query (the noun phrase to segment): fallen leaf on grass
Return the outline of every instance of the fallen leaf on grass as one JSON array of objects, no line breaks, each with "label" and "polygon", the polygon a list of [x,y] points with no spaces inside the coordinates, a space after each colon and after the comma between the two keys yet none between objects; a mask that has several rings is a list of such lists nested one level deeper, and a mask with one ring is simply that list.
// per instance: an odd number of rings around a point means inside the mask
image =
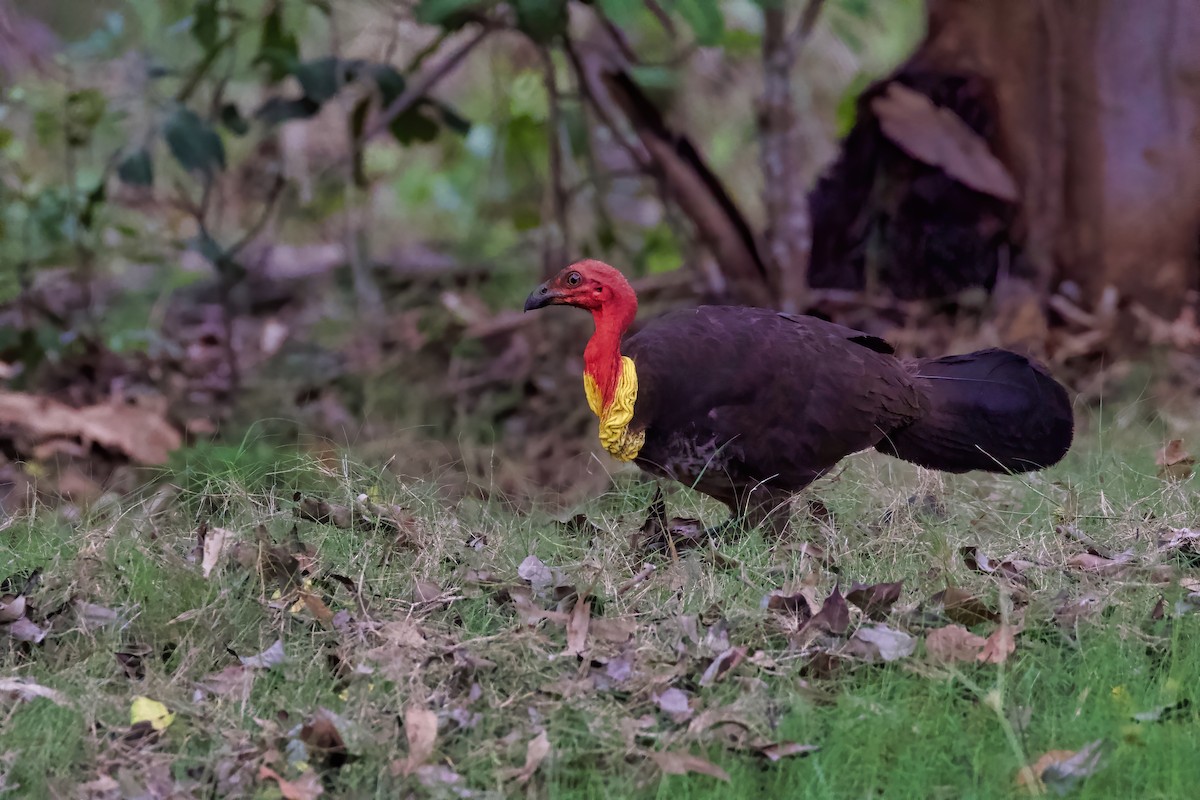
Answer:
[{"label": "fallen leaf on grass", "polygon": [[544,729],[527,744],[526,755],[524,766],[514,773],[512,777],[520,784],[524,784],[529,781],[550,752],[551,745]]},{"label": "fallen leaf on grass", "polygon": [[975,659],[982,663],[999,664],[1005,662],[1015,650],[1015,635],[1020,632],[1008,623],[1003,623],[988,637],[981,651]]},{"label": "fallen leaf on grass", "polygon": [[259,780],[269,779],[275,781],[284,800],[315,800],[325,792],[318,775],[311,769],[305,771],[298,779],[291,781],[285,779],[271,768],[264,765],[259,768],[258,776]]},{"label": "fallen leaf on grass", "polygon": [[349,757],[344,740],[331,712],[324,709],[320,709],[304,722],[299,733],[299,737],[306,747],[310,755],[329,767],[336,769],[344,765]]},{"label": "fallen leaf on grass", "polygon": [[566,627],[567,641],[565,653],[576,657],[582,657],[586,649],[590,617],[590,602],[581,596],[576,602],[569,616]]},{"label": "fallen leaf on grass", "polygon": [[64,695],[56,690],[44,686],[33,681],[20,678],[12,677],[8,678],[0,678],[0,695],[7,695],[23,701],[29,701],[39,698],[47,699],[59,706],[69,706],[70,702]]},{"label": "fallen leaf on grass", "polygon": [[1075,788],[1086,778],[1094,774],[1102,768],[1106,749],[1105,740],[1099,739],[1092,742],[1077,751],[1054,750],[1046,752],[1031,766],[1024,767],[1018,772],[1017,784],[1039,795],[1047,787],[1060,796],[1066,795]]},{"label": "fallen leaf on grass", "polygon": [[436,739],[438,722],[436,714],[431,710],[413,705],[404,712],[404,729],[409,751],[407,759],[394,761],[391,768],[393,775],[410,775],[429,760],[432,755]]},{"label": "fallen leaf on grass", "polygon": [[1106,606],[1107,602],[1097,594],[1088,593],[1073,600],[1066,598],[1064,591],[1060,605],[1053,611],[1055,620],[1058,624],[1067,627],[1072,627],[1082,620],[1099,614]]},{"label": "fallen leaf on grass", "polygon": [[556,578],[552,570],[533,554],[524,559],[518,567],[517,574],[523,580],[529,583],[535,594],[541,594],[556,582]]},{"label": "fallen leaf on grass", "polygon": [[776,762],[784,758],[792,756],[806,756],[819,750],[820,746],[791,742],[781,742],[759,747],[758,752],[772,762]]},{"label": "fallen leaf on grass", "polygon": [[958,625],[949,625],[929,632],[925,638],[926,653],[933,662],[944,664],[973,661],[977,659],[987,640]]},{"label": "fallen leaf on grass", "polygon": [[15,392],[0,391],[0,425],[17,429],[34,441],[59,441],[75,439],[126,455],[134,461],[145,464],[162,464],[168,460],[170,453],[182,444],[181,434],[157,411],[144,404],[128,403],[117,397],[104,403],[78,408],[74,408],[47,397]]},{"label": "fallen leaf on grass", "polygon": [[0,597],[0,635],[5,635],[16,640],[36,644],[41,643],[45,638],[47,631],[27,618],[28,607],[24,595],[15,595],[7,594]]},{"label": "fallen leaf on grass", "polygon": [[255,670],[241,664],[227,666],[221,670],[210,674],[200,680],[197,684],[198,688],[218,697],[243,698],[247,697],[255,679]]},{"label": "fallen leaf on grass", "polygon": [[1191,477],[1195,463],[1195,458],[1186,450],[1182,439],[1173,439],[1157,452],[1156,461],[1159,477],[1168,480],[1185,480]]},{"label": "fallen leaf on grass", "polygon": [[201,571],[204,577],[208,578],[218,563],[227,538],[232,535],[231,531],[223,528],[216,527],[214,528],[202,528],[204,532],[201,543],[202,553]]},{"label": "fallen leaf on grass", "polygon": [[849,610],[845,599],[836,586],[824,602],[821,608],[808,622],[804,627],[818,629],[832,635],[840,635],[846,632],[849,625]]},{"label": "fallen leaf on grass", "polygon": [[807,622],[814,614],[813,606],[803,590],[789,595],[778,591],[773,591],[765,600],[765,605],[768,610],[783,612],[796,616],[799,623]]},{"label": "fallen leaf on grass", "polygon": [[665,774],[678,775],[684,775],[690,773],[704,774],[726,782],[730,782],[730,777],[725,770],[705,759],[687,753],[669,752],[650,752],[649,756]]},{"label": "fallen leaf on grass", "polygon": [[857,582],[853,584],[850,591],[846,595],[846,600],[860,609],[867,617],[876,618],[886,615],[901,596],[903,581],[887,583],[878,583],[870,585],[865,585]]},{"label": "fallen leaf on grass", "polygon": [[282,664],[285,659],[285,653],[282,640],[278,639],[269,647],[260,653],[253,656],[239,657],[241,664],[246,667],[254,669],[269,669]]},{"label": "fallen leaf on grass", "polygon": [[933,596],[930,602],[934,605],[941,605],[945,615],[954,622],[967,626],[979,624],[983,622],[994,622],[999,620],[999,614],[991,609],[978,597],[963,589],[951,586]]},{"label": "fallen leaf on grass", "polygon": [[1088,552],[1077,554],[1071,557],[1066,561],[1068,566],[1081,571],[1108,577],[1117,577],[1129,571],[1134,557],[1133,550],[1127,550],[1110,558]]},{"label": "fallen leaf on grass", "polygon": [[865,652],[859,655],[878,654],[879,658],[886,662],[894,661],[911,655],[915,650],[917,641],[914,637],[906,633],[891,628],[885,625],[859,627],[851,640],[851,644],[860,643],[866,644]]},{"label": "fallen leaf on grass", "polygon": [[296,502],[295,514],[298,518],[321,524],[331,524],[340,529],[351,529],[354,520],[352,510],[348,506],[330,503],[318,498],[303,496],[301,492],[296,491],[292,498]]},{"label": "fallen leaf on grass", "polygon": [[720,680],[744,659],[747,652],[746,647],[739,646],[727,649],[717,656],[705,671],[699,681],[699,686],[706,687]]},{"label": "fallen leaf on grass", "polygon": [[1008,557],[1000,560],[992,559],[977,546],[967,546],[959,549],[965,565],[971,570],[985,574],[997,575],[1019,583],[1027,583],[1028,579],[1023,575],[1024,571],[1033,566],[1035,562]]},{"label": "fallen leaf on grass", "polygon": [[141,723],[148,723],[155,730],[160,731],[164,730],[172,724],[175,716],[163,703],[144,696],[136,696],[131,704],[130,719],[131,726],[135,726]]},{"label": "fallen leaf on grass", "polygon": [[670,687],[659,694],[652,695],[654,703],[676,723],[684,722],[692,716],[693,712],[691,708],[688,695],[682,690],[674,687]]}]

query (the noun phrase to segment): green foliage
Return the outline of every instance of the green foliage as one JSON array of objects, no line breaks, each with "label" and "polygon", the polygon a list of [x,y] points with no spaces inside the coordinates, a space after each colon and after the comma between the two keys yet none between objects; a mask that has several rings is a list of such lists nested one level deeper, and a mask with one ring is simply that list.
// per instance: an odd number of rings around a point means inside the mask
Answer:
[{"label": "green foliage", "polygon": [[226,158],[223,143],[211,124],[186,107],[181,106],[175,109],[166,119],[163,129],[164,138],[172,154],[185,169],[209,177],[226,167]]}]

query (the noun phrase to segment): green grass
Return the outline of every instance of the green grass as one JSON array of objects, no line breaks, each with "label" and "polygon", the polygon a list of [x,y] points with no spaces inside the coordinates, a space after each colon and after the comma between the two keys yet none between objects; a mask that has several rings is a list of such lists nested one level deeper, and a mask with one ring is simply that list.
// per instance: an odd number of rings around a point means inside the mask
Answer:
[{"label": "green grass", "polygon": [[[792,536],[825,549],[824,565],[752,533],[715,551],[687,552],[677,561],[630,551],[629,536],[642,522],[652,485],[626,475],[584,509],[595,529],[572,533],[543,514],[521,515],[469,500],[447,505],[433,485],[409,485],[358,466],[279,459],[255,443],[182,455],[172,470],[178,491],[103,503],[84,513],[45,509],[0,530],[0,562],[16,591],[35,570],[41,578],[28,593],[32,619],[50,632],[38,646],[0,637],[0,676],[34,681],[63,694],[67,704],[0,697],[0,775],[13,796],[86,796],[80,785],[109,775],[127,793],[177,791],[183,796],[279,797],[275,783],[256,777],[264,763],[291,780],[314,768],[331,797],[472,796],[721,798],[1006,797],[1028,794],[1015,783],[1018,770],[1051,749],[1072,751],[1103,739],[1103,764],[1072,791],[1078,797],[1189,797],[1200,780],[1195,676],[1200,674],[1200,615],[1186,611],[1180,581],[1198,574],[1188,557],[1158,551],[1155,540],[1165,528],[1193,526],[1200,507],[1190,481],[1168,484],[1154,474],[1161,434],[1128,416],[1115,415],[1099,430],[1093,419],[1065,464],[1039,476],[937,476],[879,456],[860,456],[812,490],[833,512],[832,525],[797,517]],[[838,583],[904,580],[904,592],[887,623],[918,637],[947,622],[926,601],[947,585],[962,586],[996,607],[1012,593],[1017,648],[1005,664],[932,665],[922,651],[888,664],[850,661],[829,673],[813,667],[818,650],[839,651],[845,638],[793,647],[787,620],[763,605],[769,591],[807,587],[821,599]],[[517,568],[530,553],[558,572],[560,582],[591,597],[593,628],[583,660],[565,654],[565,629],[551,620],[525,625],[506,594],[523,586]],[[295,518],[293,493],[353,506],[359,493],[409,509],[401,537],[386,527],[346,529]],[[403,719],[414,705],[435,711],[440,723],[423,781],[388,769],[409,754]],[[285,663],[253,674],[245,689],[213,694],[197,688],[206,678],[278,640],[284,641]],[[337,617],[323,625],[273,573],[264,552],[272,541],[278,554],[309,552],[304,587]],[[336,768],[303,747],[298,728],[322,708],[333,714],[352,760]],[[1130,568],[1107,577],[1082,572],[1066,562],[1085,547],[1055,530],[1070,525],[1114,553],[1134,551]],[[1025,590],[965,567],[959,550],[967,545],[1032,561]],[[177,717],[159,736],[130,737],[130,703],[140,694],[165,703]],[[653,750],[699,755],[728,772],[729,784],[701,774],[664,775],[649,755]],[[715,684],[699,685],[717,650],[703,640],[723,627],[748,657]],[[229,530],[219,566],[205,579],[195,550],[200,519]],[[692,697],[693,719],[676,723],[657,708],[653,697],[670,686]],[[544,730],[553,748],[526,785],[515,779],[531,739]],[[715,517],[722,513],[694,494],[672,489],[667,500],[675,515]],[[1070,625],[1055,621],[1054,609],[1089,592],[1103,611]],[[754,746],[789,741],[818,745],[817,753],[770,763]],[[601,619],[628,620],[630,641],[609,641],[593,632]],[[632,674],[607,686],[593,683],[609,661],[626,659]],[[1135,722],[1133,714],[1187,702],[1158,721]],[[647,560],[657,567],[649,580],[620,592]],[[413,596],[419,580],[437,585],[438,603]],[[129,677],[116,653],[140,653],[140,668]],[[453,786],[429,777],[434,766],[459,779]],[[91,603],[116,613],[108,622],[79,604]],[[974,631],[987,637],[997,625],[984,622]],[[547,597],[539,608],[567,611]],[[1150,619],[1161,596],[1166,614]],[[850,632],[863,622],[853,609]]]}]

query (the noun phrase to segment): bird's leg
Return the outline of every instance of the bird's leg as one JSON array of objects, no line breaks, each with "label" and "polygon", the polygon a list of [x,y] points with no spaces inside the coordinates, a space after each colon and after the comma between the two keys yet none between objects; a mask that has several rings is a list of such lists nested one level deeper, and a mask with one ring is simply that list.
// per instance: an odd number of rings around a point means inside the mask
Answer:
[{"label": "bird's leg", "polygon": [[773,534],[775,538],[782,538],[790,517],[790,494],[761,486],[753,490],[747,500],[742,516],[746,531],[760,527],[766,532]]}]

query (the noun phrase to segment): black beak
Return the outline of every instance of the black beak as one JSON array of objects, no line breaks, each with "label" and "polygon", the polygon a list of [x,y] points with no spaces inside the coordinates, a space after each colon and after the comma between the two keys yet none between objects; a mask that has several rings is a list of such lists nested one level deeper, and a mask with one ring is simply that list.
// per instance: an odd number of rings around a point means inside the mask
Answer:
[{"label": "black beak", "polygon": [[542,308],[549,305],[557,303],[561,299],[561,295],[549,288],[548,284],[544,283],[529,295],[524,305],[525,312]]}]

